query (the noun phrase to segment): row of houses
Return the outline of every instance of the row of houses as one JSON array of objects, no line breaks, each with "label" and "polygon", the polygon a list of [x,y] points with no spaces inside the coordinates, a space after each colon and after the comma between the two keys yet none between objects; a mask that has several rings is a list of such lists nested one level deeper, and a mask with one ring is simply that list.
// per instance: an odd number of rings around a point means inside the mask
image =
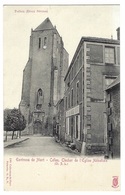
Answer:
[{"label": "row of houses", "polygon": [[64,79],[65,85],[65,90],[64,97],[58,102],[57,106],[56,123],[56,130],[59,140],[63,143],[69,143],[69,146],[73,145],[79,152],[86,155],[91,154],[104,154],[108,157],[120,157],[120,80],[119,76],[120,72],[120,41],[119,37],[120,33],[119,27],[117,30],[118,40],[100,38],[90,37],[82,37],[75,52],[74,56],[71,62]]}]

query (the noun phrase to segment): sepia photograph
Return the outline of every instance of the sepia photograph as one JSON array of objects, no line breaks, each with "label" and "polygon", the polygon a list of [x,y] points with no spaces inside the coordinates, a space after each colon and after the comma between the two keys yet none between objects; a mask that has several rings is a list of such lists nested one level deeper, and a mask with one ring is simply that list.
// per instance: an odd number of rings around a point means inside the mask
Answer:
[{"label": "sepia photograph", "polygon": [[[120,137],[120,5],[87,4],[83,5],[3,5],[3,32],[4,36],[3,41],[4,47],[3,51],[4,55],[3,57],[4,65],[3,69],[4,91],[3,97],[4,101],[3,105],[4,111],[4,129],[3,133],[4,151],[4,191],[12,191],[10,190],[18,191],[46,191],[53,190],[72,191],[76,190],[81,191],[101,191],[120,191],[120,157],[121,150],[120,146],[121,142]],[[27,185],[24,180],[24,176],[27,181]]]}]

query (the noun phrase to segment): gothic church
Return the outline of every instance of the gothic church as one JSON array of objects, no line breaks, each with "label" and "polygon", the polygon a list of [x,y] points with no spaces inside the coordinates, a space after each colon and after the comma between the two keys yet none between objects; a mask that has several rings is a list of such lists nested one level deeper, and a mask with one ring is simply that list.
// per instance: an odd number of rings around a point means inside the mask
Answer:
[{"label": "gothic church", "polygon": [[19,107],[20,110],[25,117],[27,122],[27,126],[23,133],[28,134],[34,134],[53,135],[53,124],[54,118],[56,114],[56,105],[59,100],[64,97],[64,77],[66,73],[68,66],[68,58],[69,56],[66,50],[65,50],[63,41],[56,28],[52,24],[48,17],[35,29],[35,30],[31,29],[30,43],[29,50],[29,58],[27,63],[23,71],[22,93],[21,100]]}]

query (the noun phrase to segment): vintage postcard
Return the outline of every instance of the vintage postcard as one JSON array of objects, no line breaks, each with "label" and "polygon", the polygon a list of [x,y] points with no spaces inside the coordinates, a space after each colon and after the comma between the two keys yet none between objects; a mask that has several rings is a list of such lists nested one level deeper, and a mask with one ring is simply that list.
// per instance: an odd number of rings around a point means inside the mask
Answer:
[{"label": "vintage postcard", "polygon": [[16,5],[3,5],[4,17],[3,15],[4,52],[4,141],[4,191],[121,191],[120,158],[120,97],[120,5],[91,4],[91,5]]}]

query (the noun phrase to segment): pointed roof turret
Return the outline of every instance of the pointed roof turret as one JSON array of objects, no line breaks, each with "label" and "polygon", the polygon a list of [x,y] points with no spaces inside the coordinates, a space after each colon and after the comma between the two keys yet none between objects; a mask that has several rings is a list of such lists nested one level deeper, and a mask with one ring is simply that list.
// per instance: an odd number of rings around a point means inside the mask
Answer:
[{"label": "pointed roof turret", "polygon": [[49,18],[47,18],[33,31],[37,31],[44,30],[53,29],[54,28]]}]

